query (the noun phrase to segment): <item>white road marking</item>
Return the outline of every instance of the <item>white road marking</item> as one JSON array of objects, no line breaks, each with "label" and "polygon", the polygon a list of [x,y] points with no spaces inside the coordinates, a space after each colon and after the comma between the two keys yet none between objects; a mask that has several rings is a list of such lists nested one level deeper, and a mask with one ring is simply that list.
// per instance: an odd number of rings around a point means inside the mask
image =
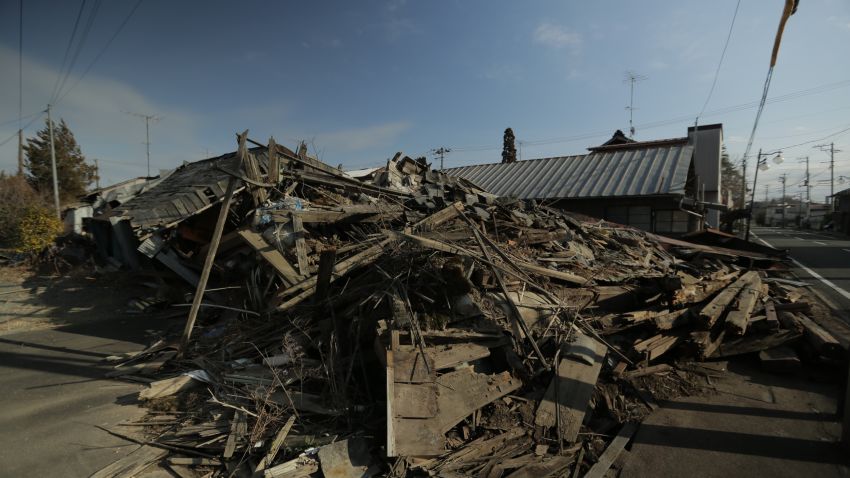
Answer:
[{"label": "white road marking", "polygon": [[805,241],[805,239],[798,237],[791,237],[794,239],[801,241]]},{"label": "white road marking", "polygon": [[[806,272],[837,292],[846,299],[850,300],[850,293],[828,280],[823,277],[811,269],[799,262],[791,256],[790,260],[796,265],[802,269]],[[775,247],[770,244],[764,240],[754,235],[759,241],[766,245],[770,247]]]},{"label": "white road marking", "polygon": [[811,241],[817,244],[823,245],[827,245],[826,243],[818,241]]},{"label": "white road marking", "polygon": [[841,249],[846,252],[850,252],[850,249]]}]

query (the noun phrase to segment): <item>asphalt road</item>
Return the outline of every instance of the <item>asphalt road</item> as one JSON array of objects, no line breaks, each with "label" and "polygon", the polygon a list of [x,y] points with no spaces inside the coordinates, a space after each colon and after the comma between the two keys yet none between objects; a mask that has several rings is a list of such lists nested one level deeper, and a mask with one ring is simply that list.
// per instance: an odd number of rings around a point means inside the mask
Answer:
[{"label": "asphalt road", "polygon": [[799,277],[811,283],[815,289],[827,298],[833,308],[844,312],[844,316],[850,316],[850,237],[834,233],[815,231],[805,231],[790,229],[758,227],[753,229],[755,239],[779,249],[788,249]]}]

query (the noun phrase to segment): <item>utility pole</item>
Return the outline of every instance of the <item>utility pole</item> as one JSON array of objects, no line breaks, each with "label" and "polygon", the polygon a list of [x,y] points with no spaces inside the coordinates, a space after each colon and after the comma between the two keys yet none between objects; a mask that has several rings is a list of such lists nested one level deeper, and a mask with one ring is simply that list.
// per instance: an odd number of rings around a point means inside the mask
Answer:
[{"label": "utility pole", "polygon": [[765,190],[765,192],[764,200],[766,204],[768,200],[768,197],[769,185],[767,184],[764,185]]},{"label": "utility pole", "polygon": [[96,188],[100,190],[100,182],[99,165],[99,161],[96,157],[94,160],[95,166],[95,171],[96,175],[95,176],[96,184]]},{"label": "utility pole", "polygon": [[440,157],[440,170],[444,170],[444,155],[452,151],[451,150],[450,148],[440,147],[441,148],[431,150],[431,152]]},{"label": "utility pole", "polygon": [[146,145],[147,167],[147,177],[150,177],[150,133],[149,126],[151,121],[158,121],[162,119],[162,117],[154,115],[148,115],[129,112],[125,112],[128,114],[139,117],[145,119],[146,131],[146,140],[144,144]]},{"label": "utility pole", "polygon": [[57,218],[61,220],[61,214],[59,196],[57,171],[55,150],[54,137],[53,124],[51,116],[51,105],[48,104],[47,109],[50,143],[51,159],[52,173],[54,200]]},{"label": "utility pole", "polygon": [[742,200],[741,207],[743,210],[746,206],[746,196],[747,182],[746,177],[747,163],[747,159],[745,155],[742,160],[742,185],[741,196]]},{"label": "utility pole", "polygon": [[24,162],[23,157],[23,133],[22,129],[19,129],[18,134],[18,175],[21,176],[23,175]]},{"label": "utility pole", "polygon": [[[830,143],[829,145],[823,144],[814,146],[822,151],[830,153],[830,159],[829,163],[830,173],[830,196],[829,194],[830,211],[834,211],[834,153],[839,152],[843,151],[834,149],[834,143]],[[827,146],[829,147],[827,150]]]},{"label": "utility pole", "polygon": [[782,214],[782,222],[781,227],[784,228],[785,226],[785,209],[786,203],[785,205],[786,189],[786,182],[787,174],[783,174],[780,178],[782,185],[782,194],[781,198]]}]

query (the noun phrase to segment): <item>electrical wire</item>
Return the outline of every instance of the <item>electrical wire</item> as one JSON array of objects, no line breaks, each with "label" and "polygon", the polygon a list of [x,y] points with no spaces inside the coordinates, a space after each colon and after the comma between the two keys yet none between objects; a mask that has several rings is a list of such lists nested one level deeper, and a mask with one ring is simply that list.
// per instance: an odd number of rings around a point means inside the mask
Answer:
[{"label": "electrical wire", "polygon": [[[800,90],[769,98],[764,104],[771,104],[788,101],[811,95],[818,94],[850,86],[850,78],[836,82],[820,85],[811,88]],[[572,136],[550,138],[531,141],[523,141],[523,145],[532,145],[532,146],[574,142],[583,139],[587,139],[610,134],[610,130],[599,130],[599,131],[583,133]],[[701,116],[706,117],[721,115],[747,110],[759,106],[760,102],[756,101],[726,107],[706,112]],[[636,127],[645,130],[693,120],[694,115],[684,115],[677,117],[636,125]],[[451,147],[453,153],[460,153],[501,150],[503,146],[469,146]]]},{"label": "electrical wire", "polygon": [[701,117],[710,101],[716,86],[722,64],[724,60],[731,37],[739,9],[741,0],[738,0],[735,9],[729,29],[725,42],[714,76],[712,84],[707,97],[697,118]]},{"label": "electrical wire", "polygon": [[76,47],[64,77],[56,93],[54,100],[58,100],[64,88],[66,83],[72,72],[92,28],[101,4],[101,0],[95,0],[94,4],[88,14],[84,28]]},{"label": "electrical wire", "polygon": [[86,68],[80,76],[76,79],[75,83],[64,92],[61,97],[57,99],[56,103],[61,102],[68,94],[71,91],[77,86],[108,49],[124,28],[133,16],[141,4],[143,0],[138,0],[105,45]]},{"label": "electrical wire", "polygon": [[63,58],[62,64],[51,94],[50,96],[51,102],[54,100],[58,92],[58,87],[66,67],[68,58],[75,39],[81,17],[84,11],[87,0],[82,0],[76,18]]},{"label": "electrical wire", "polygon": [[[45,112],[44,111],[39,113],[36,117],[31,119],[21,130],[23,130],[27,128],[31,125],[42,116]],[[9,137],[1,142],[0,141],[0,146],[2,146],[6,144],[18,135],[18,131],[14,133]]]}]

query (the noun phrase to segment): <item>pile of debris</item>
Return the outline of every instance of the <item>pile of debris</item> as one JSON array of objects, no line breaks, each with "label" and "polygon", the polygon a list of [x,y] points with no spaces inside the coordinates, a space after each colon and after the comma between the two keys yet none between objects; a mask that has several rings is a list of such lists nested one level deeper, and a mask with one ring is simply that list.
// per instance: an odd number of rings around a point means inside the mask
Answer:
[{"label": "pile of debris", "polygon": [[[306,155],[275,144],[249,149],[243,133],[236,155],[207,168],[224,176],[201,211],[132,229],[145,256],[158,258],[196,288],[183,337],[166,337],[133,356],[116,357],[113,375],[149,384],[139,395],[151,411],[143,421],[124,424],[146,426],[147,436],[136,451],[95,475],[113,476],[162,462],[180,476],[340,477],[386,475],[521,477],[603,475],[657,399],[698,392],[707,385],[701,360],[757,352],[771,364],[796,360],[791,343],[807,344],[820,357],[841,358],[838,342],[809,318],[795,283],[771,273],[782,261],[765,253],[733,250],[664,238],[626,227],[579,217],[538,204],[496,197],[468,182],[430,169],[426,162],[397,154],[386,166],[356,178]],[[129,210],[144,194],[124,204]],[[168,179],[149,191],[168,186]]]}]

